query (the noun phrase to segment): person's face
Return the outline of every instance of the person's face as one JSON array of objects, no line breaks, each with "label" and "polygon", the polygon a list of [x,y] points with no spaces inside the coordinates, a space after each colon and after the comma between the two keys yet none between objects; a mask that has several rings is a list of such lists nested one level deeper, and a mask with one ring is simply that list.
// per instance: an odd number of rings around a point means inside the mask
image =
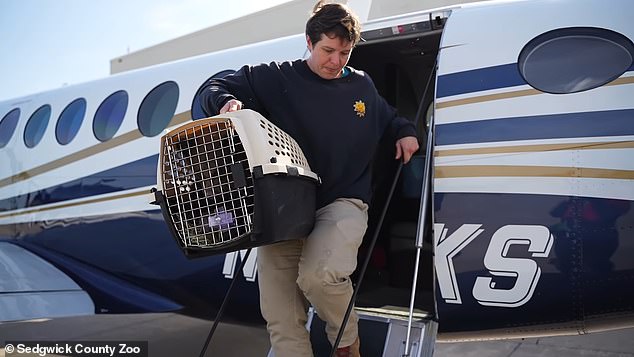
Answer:
[{"label": "person's face", "polygon": [[314,45],[307,35],[307,40],[308,48],[311,54],[307,61],[308,66],[311,70],[322,78],[327,79],[334,79],[340,76],[343,68],[347,63],[350,57],[353,46],[352,42],[338,37],[331,38],[321,33],[321,40]]}]

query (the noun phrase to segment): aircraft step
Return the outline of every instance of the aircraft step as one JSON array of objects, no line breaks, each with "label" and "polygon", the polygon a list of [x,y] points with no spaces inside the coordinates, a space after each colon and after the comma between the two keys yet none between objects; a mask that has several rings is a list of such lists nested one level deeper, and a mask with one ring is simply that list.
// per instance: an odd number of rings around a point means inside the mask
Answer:
[{"label": "aircraft step", "polygon": [[[415,312],[410,337],[410,349],[409,354],[405,355],[405,348],[408,324],[408,311],[389,307],[373,309],[355,308],[359,317],[359,334],[361,343],[360,354],[364,357],[427,357],[433,355],[437,330],[437,323],[427,314],[423,312]],[[325,324],[311,308],[309,319],[311,340],[315,357],[330,357],[331,348],[324,331]]]}]

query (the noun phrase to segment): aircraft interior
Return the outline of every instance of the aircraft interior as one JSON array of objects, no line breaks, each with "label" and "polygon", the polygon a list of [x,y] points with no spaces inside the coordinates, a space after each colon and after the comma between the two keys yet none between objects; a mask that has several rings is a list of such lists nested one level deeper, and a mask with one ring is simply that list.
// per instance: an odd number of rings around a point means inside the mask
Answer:
[{"label": "aircraft interior", "polygon": [[[386,202],[399,164],[394,159],[395,151],[392,138],[384,137],[375,155],[373,171],[373,201],[370,207],[368,228],[358,259],[358,268],[352,280],[358,285],[359,271],[369,251],[369,246],[376,231],[380,229],[356,302],[357,308],[376,308],[387,309],[395,312],[404,311],[409,307],[415,267],[416,249],[415,245],[424,170],[426,137],[426,125],[432,115],[435,79],[434,69],[440,41],[441,29],[412,36],[398,37],[387,40],[361,42],[354,50],[349,64],[355,68],[363,70],[370,75],[382,96],[397,109],[398,114],[416,122],[420,148],[409,164],[404,165],[391,200]],[[433,220],[428,216],[418,273],[415,312],[434,314],[435,309],[433,288],[434,284],[432,241],[430,224]],[[389,204],[383,223],[379,229],[378,222],[385,204]],[[428,215],[432,214],[429,208]]]}]

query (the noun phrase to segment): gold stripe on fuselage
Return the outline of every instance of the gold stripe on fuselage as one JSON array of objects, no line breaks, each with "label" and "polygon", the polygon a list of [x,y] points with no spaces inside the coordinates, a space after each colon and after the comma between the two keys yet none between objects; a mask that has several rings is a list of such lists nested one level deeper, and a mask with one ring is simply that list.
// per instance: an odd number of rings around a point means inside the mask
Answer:
[{"label": "gold stripe on fuselage", "polygon": [[474,178],[487,177],[546,177],[569,178],[585,178],[634,180],[634,171],[630,170],[605,169],[572,167],[538,166],[513,166],[491,165],[464,165],[462,166],[434,166],[435,173],[434,177],[438,179],[451,178],[461,178],[470,177]]},{"label": "gold stripe on fuselage", "polygon": [[553,151],[576,150],[607,149],[623,149],[634,148],[634,141],[617,141],[615,142],[582,142],[572,143],[550,144],[523,145],[491,147],[454,149],[437,149],[434,153],[434,157],[441,157],[461,155],[503,154],[537,152],[548,152]]},{"label": "gold stripe on fuselage", "polygon": [[[0,180],[0,188],[11,184],[16,183],[53,170],[77,161],[81,160],[108,150],[128,143],[143,137],[140,131],[137,129],[118,136],[108,141],[97,144],[61,158],[48,162],[44,164],[9,177]],[[190,110],[176,115],[172,118],[168,126],[169,127],[187,122],[191,119]]]},{"label": "gold stripe on fuselage", "polygon": [[31,209],[26,210],[17,212],[12,212],[0,214],[0,218],[4,218],[17,216],[22,215],[42,212],[52,210],[71,207],[90,204],[94,203],[98,203],[137,196],[146,195],[150,194],[149,190],[129,192],[112,196],[90,199],[76,202],[64,203],[56,205],[52,205],[44,207],[35,207]]},{"label": "gold stripe on fuselage", "polygon": [[[436,109],[441,109],[458,106],[470,104],[482,103],[490,101],[522,97],[540,94],[548,94],[532,88],[530,89],[526,89],[501,93],[491,94],[471,97],[467,98],[452,100],[437,102],[436,105]],[[608,86],[630,84],[634,83],[634,76],[632,77],[621,77],[603,86]]]}]

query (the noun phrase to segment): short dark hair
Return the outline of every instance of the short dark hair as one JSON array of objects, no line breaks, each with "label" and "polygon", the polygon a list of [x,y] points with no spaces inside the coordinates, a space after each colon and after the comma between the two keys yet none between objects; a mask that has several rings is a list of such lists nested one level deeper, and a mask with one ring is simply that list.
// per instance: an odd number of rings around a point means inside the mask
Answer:
[{"label": "short dark hair", "polygon": [[311,16],[306,24],[306,34],[314,46],[321,38],[321,34],[325,34],[329,37],[337,37],[352,42],[353,46],[359,42],[361,30],[359,20],[355,14],[345,5],[337,3],[327,3],[322,0],[315,5]]}]

